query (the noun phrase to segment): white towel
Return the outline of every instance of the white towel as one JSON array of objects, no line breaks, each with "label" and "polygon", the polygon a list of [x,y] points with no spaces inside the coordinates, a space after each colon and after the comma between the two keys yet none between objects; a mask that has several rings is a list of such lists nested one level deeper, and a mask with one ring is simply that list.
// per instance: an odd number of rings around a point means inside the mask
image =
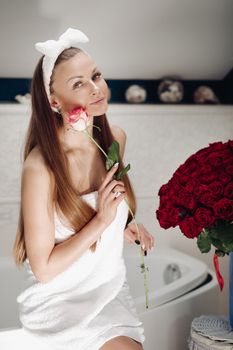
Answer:
[{"label": "white towel", "polygon": [[[142,324],[138,318],[133,301],[127,288],[126,269],[123,257],[124,229],[128,214],[128,207],[124,200],[118,205],[116,217],[103,233],[97,247],[96,252],[87,251],[63,272],[58,275],[49,282],[44,284],[37,281],[32,271],[28,259],[24,264],[28,277],[25,283],[25,288],[17,298],[20,311],[19,315],[24,331],[41,340],[45,341],[54,350],[74,350],[99,349],[95,346],[99,340],[104,341],[104,334],[109,337],[109,331],[116,335],[120,332],[133,337],[142,342],[144,338]],[[55,215],[56,233],[55,238],[59,240],[68,238],[73,232],[66,227]],[[97,191],[83,196],[95,208]]]}]

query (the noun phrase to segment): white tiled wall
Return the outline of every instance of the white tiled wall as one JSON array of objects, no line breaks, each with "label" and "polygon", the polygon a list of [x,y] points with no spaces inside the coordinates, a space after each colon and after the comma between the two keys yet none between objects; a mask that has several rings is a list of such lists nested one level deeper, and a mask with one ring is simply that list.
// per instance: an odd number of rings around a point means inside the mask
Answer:
[{"label": "white tiled wall", "polygon": [[[157,194],[160,186],[168,181],[178,166],[185,161],[188,156],[212,142],[219,141],[226,141],[233,138],[233,106],[220,106],[162,105],[136,105],[110,104],[107,113],[110,123],[121,126],[127,134],[127,140],[124,160],[126,165],[130,162],[131,168],[128,173],[136,193],[138,209],[136,216],[137,222],[141,222],[151,234],[155,235],[158,249],[163,244],[179,249],[204,261],[213,269],[212,254],[201,254],[196,245],[196,241],[185,238],[178,229],[163,230],[159,226],[154,213],[159,203]],[[0,108],[0,128],[1,132],[0,145],[0,164],[1,168],[0,177],[0,257],[11,254],[11,250],[17,224],[20,189],[20,158],[22,154],[22,146],[25,133],[30,117],[30,108],[24,105],[2,104]],[[220,294],[223,313],[227,309],[227,300],[228,256],[220,261],[221,271],[226,281],[226,286],[224,293]]]}]

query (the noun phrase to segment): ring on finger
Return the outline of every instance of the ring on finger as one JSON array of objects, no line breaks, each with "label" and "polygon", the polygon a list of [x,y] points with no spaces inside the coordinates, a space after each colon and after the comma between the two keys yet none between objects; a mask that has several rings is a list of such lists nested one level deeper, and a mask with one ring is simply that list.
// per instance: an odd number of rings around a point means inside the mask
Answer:
[{"label": "ring on finger", "polygon": [[118,191],[112,193],[115,193],[115,196],[114,197],[116,198],[122,193]]}]

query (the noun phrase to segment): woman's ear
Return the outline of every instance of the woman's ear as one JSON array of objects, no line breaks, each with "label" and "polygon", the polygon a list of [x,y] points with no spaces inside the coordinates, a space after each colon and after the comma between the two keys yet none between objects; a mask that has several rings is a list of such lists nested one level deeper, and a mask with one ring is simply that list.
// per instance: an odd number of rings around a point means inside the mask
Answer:
[{"label": "woman's ear", "polygon": [[51,96],[50,104],[52,109],[52,110],[58,113],[60,113],[60,107],[61,109],[59,101],[52,95]]},{"label": "woman's ear", "polygon": [[57,99],[52,95],[50,100],[50,104],[53,108],[54,107],[58,108],[59,107],[59,103]]}]

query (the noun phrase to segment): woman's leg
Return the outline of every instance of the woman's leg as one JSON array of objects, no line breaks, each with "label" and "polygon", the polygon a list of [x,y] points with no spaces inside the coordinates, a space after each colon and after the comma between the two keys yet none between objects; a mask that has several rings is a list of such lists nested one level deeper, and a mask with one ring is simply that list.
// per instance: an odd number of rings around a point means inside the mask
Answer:
[{"label": "woman's leg", "polygon": [[143,350],[142,344],[131,338],[126,336],[117,336],[107,341],[99,350]]}]

